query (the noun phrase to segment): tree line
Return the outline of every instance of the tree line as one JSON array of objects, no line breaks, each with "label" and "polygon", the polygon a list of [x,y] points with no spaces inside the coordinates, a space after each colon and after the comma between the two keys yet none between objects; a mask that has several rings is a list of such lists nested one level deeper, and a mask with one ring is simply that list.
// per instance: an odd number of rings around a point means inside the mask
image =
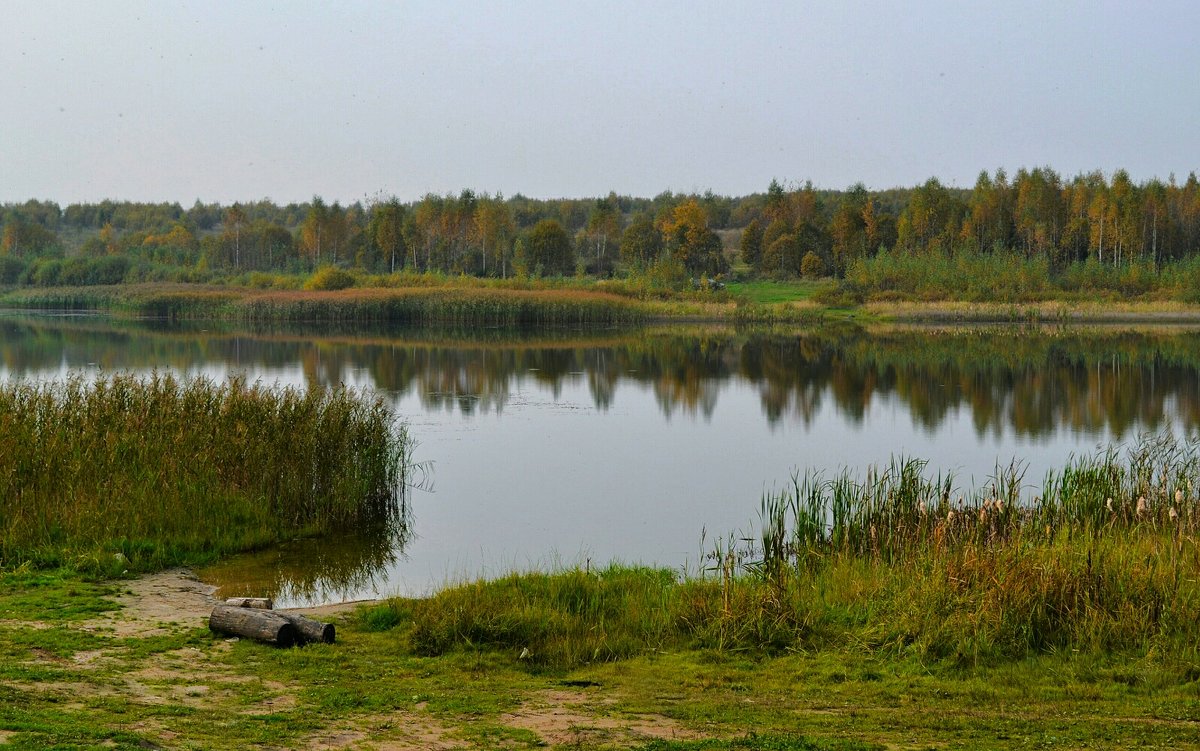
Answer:
[{"label": "tree line", "polygon": [[188,210],[176,203],[102,202],[61,207],[54,202],[33,200],[0,206],[0,283],[67,284],[108,283],[117,277],[174,278],[243,271],[304,271],[327,265],[385,274],[403,270],[493,277],[584,274],[599,277],[631,273],[661,273],[676,277],[721,276],[739,259],[755,274],[776,277],[844,275],[851,265],[883,250],[911,255],[1004,254],[1047,259],[1055,269],[1088,260],[1100,264],[1164,263],[1195,256],[1200,250],[1200,183],[1193,172],[1181,185],[1174,178],[1134,183],[1126,171],[1082,173],[1067,181],[1051,168],[1039,167],[1009,175],[1003,170],[981,172],[972,190],[947,187],[934,177],[917,187],[872,191],[859,184],[840,192],[772,181],[765,192],[741,197],[665,192],[651,199],[611,194],[597,198],[548,200],[462,192],[405,202],[390,197],[344,205],[315,197],[309,202],[278,205],[268,200],[227,205],[197,202]]}]

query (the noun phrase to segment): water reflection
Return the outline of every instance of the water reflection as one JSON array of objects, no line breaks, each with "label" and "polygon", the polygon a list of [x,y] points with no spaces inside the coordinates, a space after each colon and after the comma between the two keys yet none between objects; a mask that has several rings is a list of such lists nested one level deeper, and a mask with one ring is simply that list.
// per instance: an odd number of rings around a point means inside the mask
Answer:
[{"label": "water reflection", "polygon": [[394,514],[379,523],[315,539],[296,540],[267,550],[231,558],[199,572],[200,578],[218,586],[219,597],[260,596],[271,597],[285,606],[313,605],[344,600],[351,593],[370,593],[375,597],[386,592],[383,573],[398,563],[412,537],[412,522],[407,488],[403,488]]},{"label": "water reflection", "polygon": [[849,423],[860,424],[875,399],[895,399],[904,404],[917,424],[932,432],[959,411],[968,411],[978,436],[1010,430],[1019,436],[1040,437],[1064,428],[1092,433],[1106,429],[1120,439],[1133,430],[1158,428],[1169,419],[1189,429],[1200,423],[1200,334],[1193,330],[1031,329],[900,329],[868,331],[850,327],[802,331],[738,331],[730,329],[654,329],[634,331],[557,331],[535,336],[516,336],[492,329],[465,331],[341,331],[334,329],[229,329],[212,323],[183,325],[160,322],[116,322],[101,318],[55,318],[9,315],[0,318],[0,367],[8,377],[46,377],[74,368],[133,369],[170,368],[185,372],[245,370],[254,375],[313,384],[347,382],[419,398],[423,409],[473,415],[503,412],[521,383],[544,385],[557,398],[565,384],[585,383],[594,407],[603,413],[614,406],[624,385],[650,389],[664,417],[681,413],[709,418],[730,381],[743,381],[757,390],[763,418],[772,426],[787,422],[808,427],[827,400]]}]

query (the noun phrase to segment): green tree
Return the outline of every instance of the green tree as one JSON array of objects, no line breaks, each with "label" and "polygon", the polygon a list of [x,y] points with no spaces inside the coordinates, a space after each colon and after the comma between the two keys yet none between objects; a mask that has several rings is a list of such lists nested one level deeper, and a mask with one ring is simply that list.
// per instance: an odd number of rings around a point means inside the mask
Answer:
[{"label": "green tree", "polygon": [[653,218],[647,214],[639,214],[631,223],[622,234],[620,245],[620,257],[625,264],[637,270],[644,270],[656,261],[662,253],[662,235],[654,225]]},{"label": "green tree", "polygon": [[590,272],[598,276],[610,276],[613,268],[613,259],[610,247],[616,246],[621,228],[621,214],[618,199],[613,191],[605,198],[597,199],[591,210],[587,223],[586,236],[592,251],[588,260]]},{"label": "green tree", "polygon": [[571,239],[561,223],[554,219],[545,219],[538,222],[528,234],[524,246],[528,267],[536,273],[551,275],[570,275],[574,270],[575,261]]},{"label": "green tree", "polygon": [[742,234],[740,244],[740,253],[742,261],[753,269],[757,270],[761,261],[764,237],[762,228],[758,219],[753,219],[746,226]]},{"label": "green tree", "polygon": [[322,246],[329,219],[329,211],[324,202],[319,196],[314,196],[300,228],[300,238],[301,248],[307,256],[311,258],[313,267],[317,268],[321,264]]},{"label": "green tree", "polygon": [[223,219],[225,235],[232,234],[234,246],[234,268],[241,268],[241,245],[240,241],[242,228],[246,222],[246,214],[238,202],[226,209]]},{"label": "green tree", "polygon": [[394,196],[388,201],[375,205],[372,209],[367,231],[372,245],[381,251],[382,258],[386,260],[389,273],[395,273],[398,258],[403,263],[405,252],[404,224],[406,217],[405,206]]}]

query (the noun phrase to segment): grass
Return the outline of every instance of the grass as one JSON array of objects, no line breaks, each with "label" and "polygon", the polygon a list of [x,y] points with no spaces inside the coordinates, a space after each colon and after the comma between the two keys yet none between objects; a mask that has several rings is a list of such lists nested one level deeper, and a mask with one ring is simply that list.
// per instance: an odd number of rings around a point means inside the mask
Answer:
[{"label": "grass", "polygon": [[649,654],[701,649],[777,655],[797,651],[859,648],[968,666],[989,665],[1051,653],[1157,655],[1188,670],[1200,670],[1200,501],[1200,440],[1183,441],[1161,434],[1147,437],[1122,456],[1112,451],[1080,458],[1047,477],[1039,495],[1025,499],[1019,465],[999,470],[990,484],[962,498],[949,476],[927,476],[922,461],[900,461],[858,477],[845,472],[828,479],[812,474],[795,477],[790,488],[764,496],[758,534],[731,536],[706,547],[709,566],[702,576],[679,579],[673,572],[622,567],[519,575],[450,587],[425,600],[389,602],[375,617],[382,622],[412,623],[405,637],[419,654],[436,655],[459,650],[499,649],[521,653],[527,664],[558,669]]},{"label": "grass", "polygon": [[765,279],[757,279],[748,281],[730,282],[727,287],[731,294],[748,302],[760,305],[770,305],[811,301],[815,294],[829,287],[833,283],[828,280],[803,280],[785,281]]},{"label": "grass", "polygon": [[[968,749],[1178,748],[1192,746],[1200,709],[1196,673],[1155,658],[1058,652],[987,666],[973,667],[853,647],[771,654],[706,649],[662,652],[568,669],[532,668],[514,652],[481,647],[425,657],[372,623],[367,611],[346,615],[338,624],[338,643],[285,650],[215,638],[198,624],[177,624],[131,635],[104,625],[122,622],[129,608],[119,586],[90,584],[67,572],[42,572],[41,593],[54,601],[79,600],[83,612],[60,626],[0,620],[0,732],[11,749],[306,747],[318,745],[535,749],[637,749],[641,751],[784,750],[860,751],[898,747]],[[0,610],[19,594],[29,574],[0,572]],[[650,739],[636,729],[657,727],[666,738]]]},{"label": "grass", "polygon": [[1146,266],[1110,268],[1083,264],[1054,273],[1044,260],[1024,260],[1015,255],[964,254],[932,258],[883,253],[873,258],[856,261],[843,280],[735,281],[722,291],[665,288],[640,278],[605,280],[585,278],[537,279],[485,279],[428,274],[357,275],[326,268],[311,276],[246,274],[215,284],[150,282],[103,286],[14,288],[0,293],[0,307],[64,310],[100,310],[126,317],[277,322],[533,327],[631,324],[655,321],[728,321],[737,324],[783,323],[809,325],[842,320],[866,321],[943,319],[992,321],[1197,319],[1200,262],[1176,264],[1157,269]]},{"label": "grass", "polygon": [[49,383],[11,381],[0,384],[0,565],[65,565],[106,574],[155,569],[178,563],[189,563],[351,525],[375,528],[387,539],[401,522],[400,497],[406,469],[408,439],[387,406],[344,389],[276,389],[235,379],[224,383],[154,374],[146,378],[123,375]]}]

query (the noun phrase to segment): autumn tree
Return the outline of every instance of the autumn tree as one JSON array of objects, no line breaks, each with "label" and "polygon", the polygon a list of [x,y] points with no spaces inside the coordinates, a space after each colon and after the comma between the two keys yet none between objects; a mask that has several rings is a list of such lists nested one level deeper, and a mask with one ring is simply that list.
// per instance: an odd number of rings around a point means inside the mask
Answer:
[{"label": "autumn tree", "polygon": [[58,239],[55,233],[41,224],[28,220],[22,216],[9,213],[3,224],[3,232],[0,236],[0,252],[12,256],[32,256],[45,254],[58,246]]},{"label": "autumn tree", "polygon": [[[832,241],[832,253],[835,271],[842,275],[854,259],[865,256],[869,248],[863,212],[868,200],[868,195],[865,187],[859,182],[843,195],[842,200],[835,212],[830,224],[830,233]],[[809,268],[814,268],[810,261]]]},{"label": "autumn tree", "polygon": [[708,226],[707,214],[702,206],[693,198],[689,198],[676,206],[667,218],[662,222],[661,231],[672,258],[682,264],[687,273],[694,275],[716,275],[728,272],[728,260],[724,257],[721,239]]},{"label": "autumn tree", "polygon": [[486,277],[490,258],[493,269],[498,269],[500,276],[506,278],[508,274],[512,241],[516,231],[514,221],[508,206],[501,197],[490,198],[486,196],[476,205],[474,219],[474,234],[481,246],[482,272]]}]

